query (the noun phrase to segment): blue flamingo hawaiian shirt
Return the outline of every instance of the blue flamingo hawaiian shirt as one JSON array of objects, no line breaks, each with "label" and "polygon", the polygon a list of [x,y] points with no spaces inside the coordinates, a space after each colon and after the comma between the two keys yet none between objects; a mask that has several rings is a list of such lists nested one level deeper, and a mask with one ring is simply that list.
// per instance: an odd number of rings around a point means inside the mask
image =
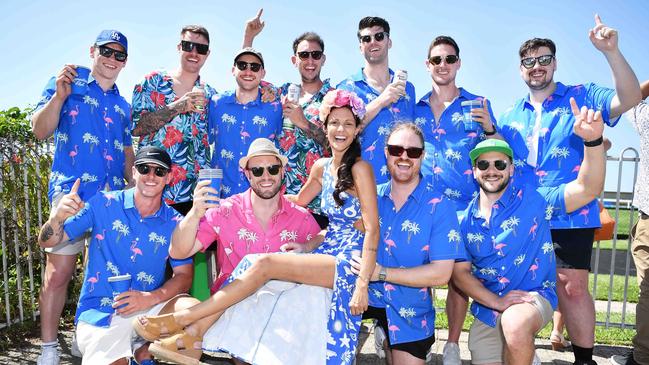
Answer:
[{"label": "blue flamingo hawaiian shirt", "polygon": [[[528,185],[521,189],[509,184],[498,201],[493,205],[490,220],[486,221],[479,211],[479,197],[473,198],[466,210],[461,224],[461,233],[472,267],[473,274],[488,290],[502,297],[512,290],[535,291],[549,301],[553,308],[557,308],[556,281],[556,266],[549,222],[554,215],[566,213],[564,196],[565,184],[555,187],[538,187]],[[499,312],[476,301],[472,302],[471,311],[474,316],[489,326],[495,327]]]},{"label": "blue flamingo hawaiian shirt", "polygon": [[[116,85],[104,92],[91,75],[88,84],[88,93],[82,96],[71,94],[65,101],[59,116],[59,123],[54,134],[55,150],[49,184],[48,196],[51,201],[55,192],[68,193],[77,178],[82,179],[78,194],[85,202],[98,192],[108,187],[113,191],[125,188],[124,171],[125,162],[124,147],[131,147],[130,118],[130,106],[120,94]],[[56,80],[53,76],[48,82],[34,111],[42,109],[52,98],[56,89]]]},{"label": "blue flamingo hawaiian shirt", "polygon": [[[165,280],[165,272],[171,235],[181,217],[177,212],[164,203],[156,213],[147,217],[141,217],[134,203],[134,188],[126,190],[103,192],[92,197],[78,214],[65,221],[64,229],[71,241],[91,230],[91,241],[88,247],[88,262],[85,269],[84,278],[74,322],[82,321],[99,327],[108,327],[115,312],[113,308],[113,293],[110,285],[107,281],[108,277],[127,274],[131,275],[131,290],[152,291],[162,286]],[[169,258],[172,267],[192,264],[192,258],[177,260]]]},{"label": "blue flamingo hawaiian shirt", "polygon": [[[454,203],[443,195],[441,191],[435,190],[429,182],[422,180],[408,198],[403,206],[397,211],[391,197],[391,182],[378,186],[378,209],[380,220],[380,235],[377,256],[377,262],[385,267],[414,267],[424,265],[437,260],[454,260],[467,258],[456,215],[456,208]],[[430,337],[434,332],[435,311],[431,296],[430,288],[409,287],[388,282],[375,282],[370,284],[369,301],[371,306],[385,309],[388,322],[390,344],[416,341]]]},{"label": "blue flamingo hawaiian shirt", "polygon": [[249,183],[243,171],[239,167],[238,163],[240,158],[247,155],[251,142],[258,138],[266,138],[276,142],[282,127],[282,108],[278,99],[271,102],[262,102],[261,87],[257,99],[245,104],[240,104],[237,100],[235,92],[231,91],[213,97],[210,102],[211,111],[209,115],[209,131],[210,141],[213,145],[212,167],[217,167],[223,169],[223,178],[221,188],[221,197],[225,198],[242,192],[248,189]]},{"label": "blue flamingo hawaiian shirt", "polygon": [[[557,82],[555,91],[542,103],[541,110],[537,112],[527,96],[519,100],[500,117],[497,127],[498,131],[513,149],[515,170],[514,181],[517,185],[534,184],[541,186],[556,186],[576,179],[583,159],[583,140],[573,132],[574,118],[569,101],[573,96],[579,107],[586,106],[592,109],[601,111],[604,122],[613,128],[620,118],[610,119],[610,104],[616,90],[598,86],[592,83],[570,86]],[[598,203],[594,199],[592,202],[570,214],[554,216],[551,222],[551,229],[582,228],[600,227]],[[530,152],[536,150],[536,154]]]},{"label": "blue flamingo hawaiian shirt", "polygon": [[[184,113],[176,116],[156,132],[140,138],[139,146],[154,145],[164,149],[169,153],[172,161],[171,174],[172,178],[164,193],[165,201],[170,204],[191,201],[199,170],[203,168],[209,168],[210,158],[210,152],[208,140],[207,117],[210,111],[208,104],[203,112]],[[132,98],[133,116],[132,130],[136,127],[143,114],[156,111],[179,99],[183,95],[176,95],[173,89],[173,78],[165,71],[154,71],[149,74],[139,83],[135,85]],[[203,85],[207,101],[216,94],[215,90],[208,85]],[[195,82],[195,86],[199,86],[201,82],[199,77]]]},{"label": "blue flamingo hawaiian shirt", "polygon": [[[464,128],[461,102],[468,100],[485,100],[480,96],[472,94],[459,87],[459,95],[442,113],[439,120],[435,120],[429,101],[431,92],[423,96],[415,107],[415,122],[423,131],[426,144],[426,154],[422,166],[423,175],[432,175],[436,183],[443,185],[444,196],[456,202],[458,209],[464,210],[471,199],[477,194],[478,186],[473,177],[472,165],[469,153],[478,143],[485,139],[482,128],[479,124],[477,131],[466,132]],[[489,103],[488,108],[492,122],[495,126],[496,121]]]},{"label": "blue flamingo hawaiian shirt", "polygon": [[[406,87],[406,95],[402,97],[395,103],[386,108],[383,108],[365,128],[361,133],[360,140],[362,151],[362,158],[372,165],[377,184],[381,184],[387,182],[389,178],[384,151],[385,147],[385,140],[395,121],[413,121],[414,117],[415,97],[415,89],[411,82],[407,82]],[[381,93],[376,90],[368,84],[361,68],[357,73],[342,81],[338,84],[337,88],[355,92],[366,104],[377,98]],[[395,75],[391,68],[389,71],[391,78]]]}]

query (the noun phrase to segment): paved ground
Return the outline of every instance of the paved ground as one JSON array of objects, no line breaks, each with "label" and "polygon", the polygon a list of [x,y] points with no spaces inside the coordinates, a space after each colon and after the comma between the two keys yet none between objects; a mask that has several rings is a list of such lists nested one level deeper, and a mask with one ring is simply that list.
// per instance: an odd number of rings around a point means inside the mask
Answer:
[{"label": "paved ground", "polygon": [[[39,353],[39,339],[29,339],[30,344],[23,348],[15,348],[0,355],[0,364],[34,364]],[[536,344],[538,354],[543,364],[570,365],[573,360],[572,352],[558,352],[552,351],[548,340],[537,339]],[[361,351],[357,359],[357,365],[373,365],[384,364],[374,353],[374,345],[370,327],[363,326],[361,340]],[[598,345],[595,349],[595,359],[599,365],[608,364],[608,358],[614,354],[624,354],[629,348],[614,346]],[[79,359],[71,356],[69,345],[71,341],[72,332],[68,331],[61,334],[61,342],[64,346],[61,364],[72,364],[77,365],[81,363]],[[446,330],[436,330],[437,339],[434,348],[436,354],[430,364],[442,364],[441,354],[447,335]],[[470,357],[467,346],[467,334],[463,333],[460,343],[461,353],[464,365],[469,364]],[[204,363],[209,364],[221,365],[232,364],[227,360],[204,356]]]}]

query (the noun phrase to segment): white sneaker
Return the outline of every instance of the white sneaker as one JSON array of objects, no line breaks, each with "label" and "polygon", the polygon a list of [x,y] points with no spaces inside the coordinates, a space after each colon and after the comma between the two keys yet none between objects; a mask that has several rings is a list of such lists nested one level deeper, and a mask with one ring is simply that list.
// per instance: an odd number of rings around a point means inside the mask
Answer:
[{"label": "white sneaker", "polygon": [[461,365],[460,349],[458,343],[447,342],[444,347],[443,352],[443,365]]},{"label": "white sneaker", "polygon": [[374,339],[375,351],[379,358],[383,359],[386,357],[384,349],[383,344],[386,338],[386,335],[383,330],[381,326],[379,326],[377,322],[374,327]]},{"label": "white sneaker", "polygon": [[37,359],[37,365],[59,365],[60,360],[60,356],[59,352],[57,348],[47,348],[49,349],[45,349]]},{"label": "white sneaker", "polygon": [[537,354],[536,350],[534,353],[534,357],[533,360],[532,365],[541,365],[542,363],[538,355]]}]

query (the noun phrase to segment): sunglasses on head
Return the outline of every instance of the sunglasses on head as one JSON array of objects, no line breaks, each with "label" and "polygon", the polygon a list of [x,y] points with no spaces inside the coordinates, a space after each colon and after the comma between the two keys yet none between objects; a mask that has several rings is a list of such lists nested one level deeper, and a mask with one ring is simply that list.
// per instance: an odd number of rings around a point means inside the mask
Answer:
[{"label": "sunglasses on head", "polygon": [[443,59],[448,64],[452,64],[456,63],[459,59],[460,58],[456,55],[448,55],[444,57],[446,58],[442,58],[442,56],[434,56],[429,58],[429,62],[433,64],[434,65],[440,65]]},{"label": "sunglasses on head", "polygon": [[314,60],[318,60],[322,59],[323,51],[313,50],[315,51],[305,51],[297,52],[298,57],[302,60],[305,60],[309,58],[309,54]]},{"label": "sunglasses on head", "polygon": [[142,175],[148,175],[151,170],[153,170],[156,176],[160,177],[164,177],[168,174],[169,170],[163,167],[157,166],[155,167],[144,164],[140,164],[135,166],[138,172]]},{"label": "sunglasses on head", "polygon": [[389,33],[385,31],[381,32],[379,32],[372,35],[363,35],[359,36],[359,40],[363,43],[370,43],[373,37],[376,42],[382,42],[385,38],[389,36]]},{"label": "sunglasses on head", "polygon": [[265,169],[267,170],[270,175],[274,176],[278,174],[280,170],[281,166],[282,165],[276,164],[268,166],[265,167],[261,166],[259,166],[247,168],[255,177],[261,177],[263,174]]},{"label": "sunglasses on head", "polygon": [[245,71],[249,67],[252,72],[259,72],[262,67],[263,66],[259,63],[254,62],[250,63],[243,61],[236,61],[235,64],[237,68],[241,71]]},{"label": "sunglasses on head", "polygon": [[[504,160],[496,160],[492,162],[494,166],[497,170],[501,171],[505,170],[508,166],[508,162]],[[484,171],[488,169],[491,164],[491,162],[487,160],[479,160],[476,162],[476,166],[479,170]]]},{"label": "sunglasses on head", "polygon": [[115,60],[122,62],[126,61],[127,57],[127,53],[110,48],[106,46],[99,46],[99,54],[104,57],[109,58],[114,54],[115,56]]},{"label": "sunglasses on head", "polygon": [[550,64],[554,58],[554,56],[552,55],[542,55],[544,56],[535,57],[531,57],[525,58],[521,60],[521,65],[523,65],[526,69],[530,69],[534,67],[537,61],[538,61],[539,65],[544,66],[546,66]]},{"label": "sunglasses on head", "polygon": [[182,51],[186,52],[190,52],[195,48],[198,54],[202,55],[206,55],[208,53],[209,49],[209,45],[205,44],[197,43],[189,41],[182,40],[181,43],[181,47]]},{"label": "sunglasses on head", "polygon": [[409,158],[420,158],[425,148],[417,147],[412,147],[406,148],[402,146],[387,144],[387,148],[389,155],[395,157],[399,157],[403,154],[404,150]]}]

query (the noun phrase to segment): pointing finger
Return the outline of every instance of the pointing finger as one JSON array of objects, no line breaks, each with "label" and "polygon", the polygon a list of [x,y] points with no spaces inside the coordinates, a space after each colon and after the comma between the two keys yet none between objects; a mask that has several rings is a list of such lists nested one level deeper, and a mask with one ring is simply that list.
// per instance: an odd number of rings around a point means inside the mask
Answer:
[{"label": "pointing finger", "polygon": [[258,12],[255,18],[258,19],[260,19],[262,15],[263,11],[263,8],[260,8],[258,11]]},{"label": "pointing finger", "polygon": [[602,23],[602,21],[599,15],[596,12],[595,17],[595,21],[596,25],[601,25]]},{"label": "pointing finger", "polygon": [[70,193],[77,193],[80,185],[80,180],[81,179],[77,178],[70,191]]}]

